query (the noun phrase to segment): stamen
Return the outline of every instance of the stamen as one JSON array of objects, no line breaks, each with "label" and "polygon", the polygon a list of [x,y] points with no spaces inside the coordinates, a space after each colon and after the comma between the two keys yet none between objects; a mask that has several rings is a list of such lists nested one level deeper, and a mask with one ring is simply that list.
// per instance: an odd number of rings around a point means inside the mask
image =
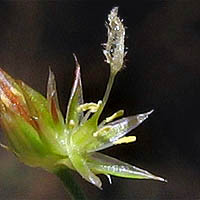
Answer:
[{"label": "stamen", "polygon": [[108,123],[119,117],[123,116],[124,112],[124,110],[119,110],[119,111],[115,113],[111,116],[106,118],[105,121],[107,123]]},{"label": "stamen", "polygon": [[98,128],[102,128],[105,124],[110,122],[119,117],[123,116],[124,112],[124,110],[120,110],[118,111],[109,117],[108,117],[104,120],[98,125]]},{"label": "stamen", "polygon": [[88,110],[92,113],[98,112],[97,111],[102,103],[102,101],[98,101],[97,105],[96,103],[86,103],[81,105],[77,108],[79,112],[80,111],[88,111]]},{"label": "stamen", "polygon": [[111,129],[111,126],[106,126],[100,129],[94,133],[93,134],[94,137],[96,137],[100,135],[102,136],[108,133],[108,131],[112,130]]},{"label": "stamen", "polygon": [[123,137],[119,139],[118,140],[113,142],[113,144],[118,145],[116,144],[128,143],[135,142],[136,141],[136,137],[134,136],[129,136],[127,137]]}]

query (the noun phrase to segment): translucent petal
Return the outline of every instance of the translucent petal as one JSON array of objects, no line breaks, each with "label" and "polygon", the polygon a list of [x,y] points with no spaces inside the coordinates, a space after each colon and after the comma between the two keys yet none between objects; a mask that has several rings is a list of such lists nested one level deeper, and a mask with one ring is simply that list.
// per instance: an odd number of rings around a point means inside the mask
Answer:
[{"label": "translucent petal", "polygon": [[88,165],[94,173],[104,174],[106,175],[108,174],[121,177],[139,179],[152,179],[162,181],[166,181],[166,180],[160,177],[158,177],[152,174],[147,171],[131,165],[116,159],[105,155],[100,153],[95,153],[91,155],[91,159],[88,160]]},{"label": "translucent petal", "polygon": [[120,119],[116,121],[109,123],[99,130],[93,134],[94,138],[94,142],[91,143],[86,147],[88,152],[92,152],[101,150],[109,147],[114,145],[114,144],[117,140],[125,135],[129,132],[134,129],[141,124],[144,120],[148,118],[148,117],[153,111],[154,110],[151,111],[146,113],[128,117]]},{"label": "translucent petal", "polygon": [[49,112],[50,112],[53,119],[55,123],[56,123],[60,122],[59,123],[63,124],[63,117],[59,107],[58,99],[57,95],[56,84],[55,77],[52,71],[51,70],[50,68],[49,71],[49,77],[47,87],[47,94],[48,106]]},{"label": "translucent petal", "polygon": [[123,118],[114,122],[109,123],[108,126],[111,126],[112,128],[111,132],[109,133],[111,137],[110,138],[110,142],[113,142],[117,140],[126,134],[140,125],[143,121],[147,119],[149,115],[153,112],[153,110],[151,111],[146,113],[140,114],[134,116],[126,117],[128,118]]},{"label": "translucent petal", "polygon": [[74,82],[69,101],[67,109],[66,120],[66,124],[68,128],[72,130],[73,128],[77,127],[77,126],[80,122],[83,116],[83,112],[78,110],[77,108],[82,104],[83,104],[83,100],[82,87],[81,80],[80,67],[75,55],[74,55],[76,63],[75,79]]}]

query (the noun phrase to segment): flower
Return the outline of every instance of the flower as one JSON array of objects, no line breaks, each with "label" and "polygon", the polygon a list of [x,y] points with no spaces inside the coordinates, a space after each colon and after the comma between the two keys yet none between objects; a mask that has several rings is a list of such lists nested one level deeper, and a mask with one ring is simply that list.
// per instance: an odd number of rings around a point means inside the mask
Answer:
[{"label": "flower", "polygon": [[116,73],[122,68],[124,60],[125,54],[126,56],[125,49],[124,41],[125,35],[125,30],[124,26],[122,22],[117,15],[118,13],[118,7],[114,7],[108,16],[108,23],[106,23],[106,24],[108,35],[107,43],[105,44],[105,48],[103,52],[106,58],[106,62],[110,64],[111,69],[111,73]]},{"label": "flower", "polygon": [[[112,146],[124,143],[135,142],[136,136],[124,136],[129,132],[134,129],[144,121],[153,111],[115,120],[123,115],[123,110],[118,111],[111,116],[99,123],[99,118],[107,101],[115,76],[123,65],[124,51],[124,29],[123,25],[117,16],[117,8],[114,8],[109,16],[109,21],[108,42],[104,51],[111,70],[110,76],[105,94],[102,100],[95,103],[84,103],[81,80],[80,67],[75,55],[76,67],[75,78],[67,108],[67,112],[65,120],[60,110],[57,95],[55,77],[52,71],[49,69],[49,76],[47,88],[47,98],[46,98],[21,81],[15,80],[0,68],[0,123],[8,141],[7,145],[0,145],[12,152],[24,163],[33,167],[40,167],[53,173],[58,166],[65,166],[70,169],[77,171],[84,179],[100,188],[103,186],[97,174],[103,174],[109,177],[109,181],[111,175],[129,178],[146,179],[152,179],[164,181],[164,179],[156,176],[144,170],[105,155],[99,152],[99,151]],[[118,24],[117,27],[112,24]]]}]

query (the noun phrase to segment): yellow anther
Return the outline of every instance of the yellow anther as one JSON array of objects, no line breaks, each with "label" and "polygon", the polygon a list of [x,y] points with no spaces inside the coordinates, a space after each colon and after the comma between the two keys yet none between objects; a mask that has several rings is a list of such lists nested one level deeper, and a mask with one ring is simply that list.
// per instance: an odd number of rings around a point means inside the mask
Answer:
[{"label": "yellow anther", "polygon": [[102,103],[102,101],[98,101],[97,105],[96,103],[87,103],[83,104],[78,107],[78,111],[88,111],[89,109],[90,112],[95,113],[99,108]]},{"label": "yellow anther", "polygon": [[124,110],[119,110],[119,111],[113,114],[112,116],[108,117],[105,119],[106,123],[110,122],[119,117],[123,116],[124,112]]},{"label": "yellow anther", "polygon": [[93,134],[94,137],[101,136],[102,136],[108,133],[109,130],[110,132],[111,127],[110,126],[106,126],[100,129],[94,133]]},{"label": "yellow anther", "polygon": [[117,145],[115,144],[129,143],[137,141],[136,140],[136,136],[130,136],[126,137],[123,137],[118,140],[112,143],[114,144]]}]

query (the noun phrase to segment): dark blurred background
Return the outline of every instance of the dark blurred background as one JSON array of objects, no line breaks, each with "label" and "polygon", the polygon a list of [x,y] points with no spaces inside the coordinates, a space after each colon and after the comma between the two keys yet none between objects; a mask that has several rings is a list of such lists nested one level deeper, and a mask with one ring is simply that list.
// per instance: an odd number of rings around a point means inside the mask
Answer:
[{"label": "dark blurred background", "polygon": [[[21,79],[45,95],[49,66],[55,71],[62,111],[66,112],[66,104],[68,100],[73,79],[74,63],[72,53],[76,54],[81,65],[85,101],[96,101],[102,97],[105,90],[109,67],[104,61],[101,44],[106,41],[106,30],[104,25],[107,15],[113,6],[119,6],[119,14],[127,27],[126,42],[128,49],[128,54],[126,58],[126,68],[118,74],[107,106],[104,113],[103,117],[111,114],[119,109],[125,109],[125,116],[148,111],[154,107],[155,111],[148,120],[130,134],[137,136],[137,142],[132,144],[117,146],[105,151],[107,154],[147,170],[168,179],[167,184],[154,181],[140,180],[133,180],[113,177],[113,184],[109,185],[105,177],[101,176],[104,190],[101,191],[85,181],[76,173],[75,177],[80,182],[90,200],[102,200],[106,199],[121,200],[148,200],[169,200],[174,199],[189,200],[200,198],[200,90],[200,0],[125,0],[117,1],[100,0],[30,1],[0,1],[0,66],[17,79]],[[18,162],[12,154],[0,148],[0,200],[59,200],[66,199],[66,194],[62,183],[54,176],[40,169],[29,168]]]}]

